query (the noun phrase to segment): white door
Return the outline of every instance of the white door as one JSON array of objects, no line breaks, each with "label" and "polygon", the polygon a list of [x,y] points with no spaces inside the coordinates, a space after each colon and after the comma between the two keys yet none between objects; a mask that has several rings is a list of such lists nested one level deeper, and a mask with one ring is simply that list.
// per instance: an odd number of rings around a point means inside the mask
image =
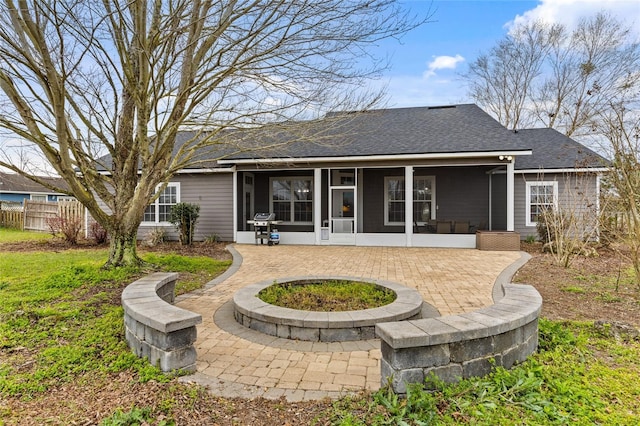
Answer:
[{"label": "white door", "polygon": [[351,245],[355,245],[356,225],[356,191],[355,187],[333,187],[330,191],[331,214],[330,219],[330,236],[329,240],[330,244]]}]

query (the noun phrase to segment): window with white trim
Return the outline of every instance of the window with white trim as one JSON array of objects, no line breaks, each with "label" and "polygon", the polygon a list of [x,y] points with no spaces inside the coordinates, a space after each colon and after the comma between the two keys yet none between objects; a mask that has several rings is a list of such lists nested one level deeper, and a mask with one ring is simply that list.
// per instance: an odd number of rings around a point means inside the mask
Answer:
[{"label": "window with white trim", "polygon": [[290,224],[313,224],[313,177],[274,177],[270,179],[270,211],[275,214],[275,219]]},{"label": "window with white trim", "polygon": [[[180,185],[177,181],[172,183],[169,183],[153,202],[146,208],[143,219],[143,223],[148,224],[153,224],[168,223],[170,218],[171,208],[176,204],[180,202]],[[157,190],[161,187],[160,185]]]},{"label": "window with white trim", "polygon": [[545,210],[557,208],[558,190],[558,185],[557,181],[541,181],[537,182],[526,182],[526,226],[536,226],[539,217]]},{"label": "window with white trim", "polygon": [[32,201],[43,202],[47,202],[48,200],[48,199],[47,195],[39,195],[31,194],[30,196],[30,200]]},{"label": "window with white trim", "polygon": [[[423,224],[435,218],[435,176],[414,176],[413,181],[413,217],[415,222]],[[404,177],[385,177],[384,218],[384,224],[392,226],[397,225],[404,225],[405,219],[405,181]]]}]

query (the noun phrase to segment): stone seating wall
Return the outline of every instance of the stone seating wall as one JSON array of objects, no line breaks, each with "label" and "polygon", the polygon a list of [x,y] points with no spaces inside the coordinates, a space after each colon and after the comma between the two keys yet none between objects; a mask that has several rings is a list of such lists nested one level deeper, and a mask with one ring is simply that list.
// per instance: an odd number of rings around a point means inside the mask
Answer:
[{"label": "stone seating wall", "polygon": [[523,361],[538,349],[538,319],[542,304],[542,297],[532,286],[507,284],[502,287],[505,295],[495,304],[477,311],[456,315],[406,321],[381,323],[376,325],[376,334],[381,340],[382,357],[381,361],[382,385],[390,384],[396,393],[405,394],[409,383],[424,383],[427,378],[434,376],[447,383],[455,382],[463,378],[486,375],[495,367],[511,368],[515,364]]},{"label": "stone seating wall", "polygon": [[161,370],[167,372],[175,370],[180,370],[192,372],[196,371],[196,351],[194,345],[197,334],[196,325],[202,322],[202,316],[172,305],[175,299],[175,283],[178,277],[178,273],[153,273],[134,282],[126,287],[122,294],[121,299],[124,310],[125,336],[128,345],[138,357],[146,357],[153,365],[158,365]]}]

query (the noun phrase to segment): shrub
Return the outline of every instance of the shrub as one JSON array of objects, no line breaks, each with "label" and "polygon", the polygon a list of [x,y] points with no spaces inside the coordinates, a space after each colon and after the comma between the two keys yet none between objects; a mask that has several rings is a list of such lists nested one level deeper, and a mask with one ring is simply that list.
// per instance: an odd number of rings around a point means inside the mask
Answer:
[{"label": "shrub", "polygon": [[182,245],[191,245],[193,242],[193,237],[196,223],[199,217],[200,206],[195,204],[183,203],[178,203],[172,207],[169,221],[174,224],[179,232],[180,241]]},{"label": "shrub", "polygon": [[73,245],[77,244],[79,234],[82,228],[82,220],[78,217],[65,217],[58,215],[52,217],[46,218],[46,223],[51,233],[54,237],[61,236],[67,242]]},{"label": "shrub", "polygon": [[210,244],[216,243],[221,241],[221,239],[219,235],[214,233],[215,234],[211,234],[205,237],[205,243]]},{"label": "shrub", "polygon": [[557,226],[560,218],[560,215],[552,209],[549,209],[544,211],[538,216],[537,221],[536,228],[539,240],[546,244],[551,242],[555,240],[559,230]]},{"label": "shrub", "polygon": [[166,241],[166,233],[164,229],[156,227],[148,232],[145,237],[145,242],[148,246],[153,247]]},{"label": "shrub", "polygon": [[90,235],[98,245],[104,244],[107,241],[108,235],[106,230],[97,222],[92,222],[89,228]]}]

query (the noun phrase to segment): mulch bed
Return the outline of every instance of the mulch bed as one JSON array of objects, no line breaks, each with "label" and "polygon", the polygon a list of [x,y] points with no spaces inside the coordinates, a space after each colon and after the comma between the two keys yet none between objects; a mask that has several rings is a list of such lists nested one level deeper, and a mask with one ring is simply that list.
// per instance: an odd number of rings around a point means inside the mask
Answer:
[{"label": "mulch bed", "polygon": [[543,300],[542,316],[549,319],[558,320],[595,321],[597,320],[616,321],[640,327],[640,283],[632,281],[626,273],[632,265],[623,249],[604,247],[598,247],[598,256],[592,257],[577,256],[568,269],[557,265],[550,254],[542,252],[541,244],[523,244],[523,248],[534,257],[516,273],[514,281],[533,285],[541,293]]}]

